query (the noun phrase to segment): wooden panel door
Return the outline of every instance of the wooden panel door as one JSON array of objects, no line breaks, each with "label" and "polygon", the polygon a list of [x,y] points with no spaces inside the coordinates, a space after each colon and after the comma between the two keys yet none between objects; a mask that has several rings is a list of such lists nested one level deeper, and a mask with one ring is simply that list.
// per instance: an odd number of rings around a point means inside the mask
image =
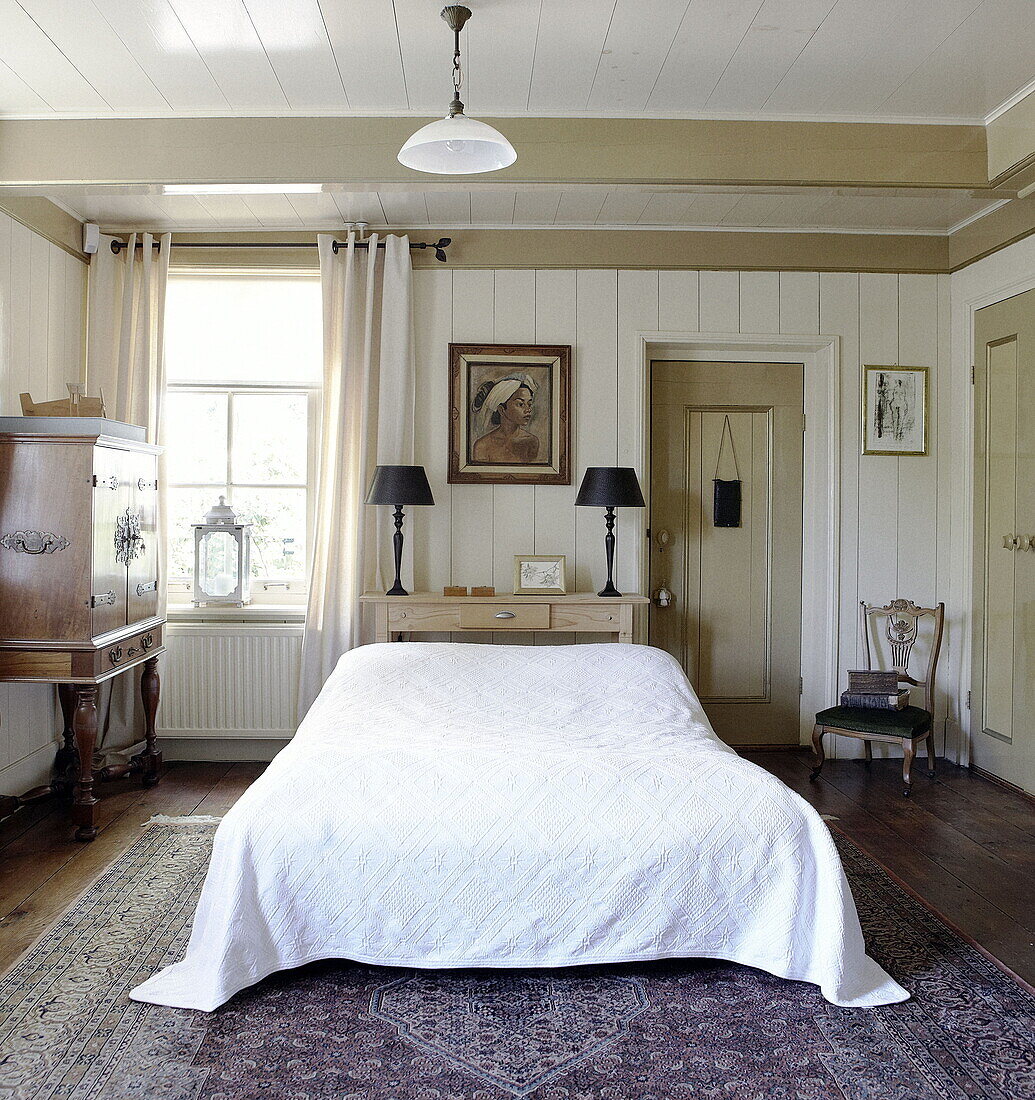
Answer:
[{"label": "wooden panel door", "polygon": [[127,621],[127,570],[125,560],[119,560],[116,537],[124,528],[130,501],[129,485],[132,469],[127,452],[113,447],[95,446],[94,451],[93,519],[93,571],[91,593],[94,605],[92,615],[92,629],[94,637],[125,626]]},{"label": "wooden panel door", "polygon": [[[799,742],[802,501],[803,366],[782,364],[665,362],[652,364],[651,593],[664,586],[674,595],[670,606],[651,605],[649,641],[675,655],[691,680],[718,735],[734,745],[791,745]],[[717,528],[713,521],[713,478],[742,481],[741,525]]]},{"label": "wooden panel door", "polygon": [[127,598],[128,622],[133,623],[158,615],[159,599],[158,589],[159,549],[157,470],[157,455],[131,452],[128,456],[131,473],[129,488],[130,512],[139,518],[139,539],[136,544],[135,553],[129,565]]},{"label": "wooden panel door", "polygon": [[974,592],[972,694],[972,759],[976,765],[1029,791],[1035,791],[1035,481],[1030,474],[1035,462],[1035,290],[978,311],[975,316],[975,483]]}]

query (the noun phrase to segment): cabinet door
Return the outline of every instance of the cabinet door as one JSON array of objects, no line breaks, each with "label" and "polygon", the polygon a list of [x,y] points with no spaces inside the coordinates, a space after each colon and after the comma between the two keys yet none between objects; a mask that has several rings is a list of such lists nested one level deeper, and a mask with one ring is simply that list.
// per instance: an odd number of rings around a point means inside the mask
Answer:
[{"label": "cabinet door", "polygon": [[129,481],[130,511],[139,518],[139,539],[135,544],[134,555],[129,564],[128,583],[128,622],[132,623],[158,615],[159,599],[159,554],[157,457],[149,454],[129,453],[127,457],[131,475]]},{"label": "cabinet door", "polygon": [[129,490],[129,469],[126,462],[127,453],[118,449],[100,446],[94,448],[92,600],[92,631],[95,636],[126,626],[127,618],[127,569],[123,551],[130,499]]}]

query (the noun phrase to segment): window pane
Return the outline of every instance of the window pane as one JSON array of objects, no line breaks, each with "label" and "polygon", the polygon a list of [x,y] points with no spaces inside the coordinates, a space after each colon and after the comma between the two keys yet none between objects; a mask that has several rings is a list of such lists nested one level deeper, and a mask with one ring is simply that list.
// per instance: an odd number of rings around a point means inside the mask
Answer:
[{"label": "window pane", "polygon": [[232,481],[239,483],[279,484],[292,483],[306,484],[307,479],[307,397],[303,394],[236,394],[233,403],[233,432]]},{"label": "window pane", "polygon": [[319,383],[322,373],[322,310],[319,278],[314,276],[280,276],[172,275],[168,281],[165,330],[165,353],[168,381],[304,382]]},{"label": "window pane", "polygon": [[213,488],[194,489],[170,488],[167,495],[169,555],[168,574],[170,580],[193,579],[193,532],[190,525],[203,522],[205,514],[218,500],[219,495],[225,495],[225,485]]},{"label": "window pane", "polygon": [[227,453],[227,398],[225,394],[186,393],[173,391],[168,393],[166,403],[167,475],[170,483],[198,483],[225,484]]},{"label": "window pane", "polygon": [[[233,504],[239,520],[252,523],[252,573],[256,576],[285,579],[304,580],[306,576],[306,493],[304,489],[254,489],[238,488],[233,491]],[[256,597],[261,600],[261,593],[256,593]]]}]

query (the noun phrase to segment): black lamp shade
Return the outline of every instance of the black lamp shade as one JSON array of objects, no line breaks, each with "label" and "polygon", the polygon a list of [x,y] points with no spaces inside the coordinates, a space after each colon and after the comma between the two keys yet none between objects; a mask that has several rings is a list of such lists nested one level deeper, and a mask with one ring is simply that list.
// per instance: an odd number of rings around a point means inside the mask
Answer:
[{"label": "black lamp shade", "polygon": [[575,506],[616,507],[645,507],[645,503],[634,468],[629,467],[587,467],[585,474],[575,501]]},{"label": "black lamp shade", "polygon": [[383,505],[435,505],[432,492],[424,467],[405,465],[377,465],[366,499],[366,504]]}]

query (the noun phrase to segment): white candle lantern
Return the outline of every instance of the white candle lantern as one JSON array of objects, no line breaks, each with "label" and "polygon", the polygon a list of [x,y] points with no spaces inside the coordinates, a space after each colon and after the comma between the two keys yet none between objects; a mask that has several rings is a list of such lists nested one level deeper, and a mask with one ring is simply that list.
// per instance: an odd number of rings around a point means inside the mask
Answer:
[{"label": "white candle lantern", "polygon": [[235,513],[225,502],[225,497],[219,496],[219,502],[206,514],[204,523],[191,525],[194,532],[194,564],[193,605],[223,605],[243,607],[251,601],[251,523],[238,523]]}]

